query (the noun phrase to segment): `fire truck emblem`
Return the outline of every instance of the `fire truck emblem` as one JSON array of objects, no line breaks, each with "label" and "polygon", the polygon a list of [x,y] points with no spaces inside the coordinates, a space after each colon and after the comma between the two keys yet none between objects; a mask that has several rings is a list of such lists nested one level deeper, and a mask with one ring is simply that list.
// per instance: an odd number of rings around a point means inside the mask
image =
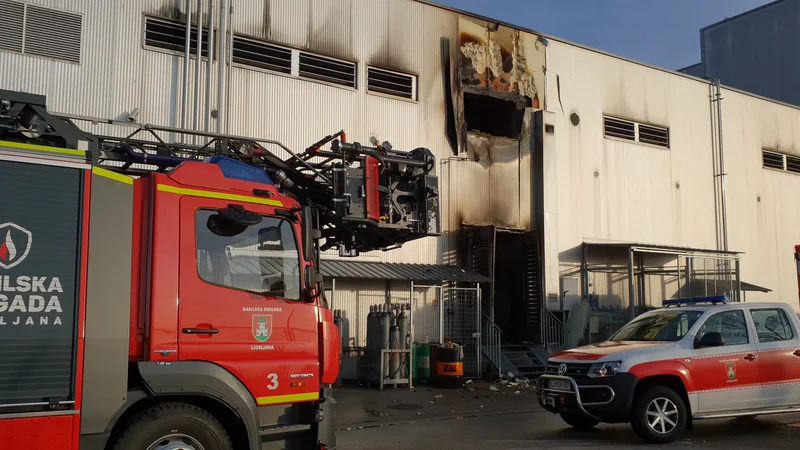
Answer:
[{"label": "fire truck emblem", "polygon": [[252,324],[252,329],[253,335],[256,340],[260,342],[265,342],[270,338],[272,330],[272,315],[253,315]]},{"label": "fire truck emblem", "polygon": [[732,380],[736,377],[735,364],[733,363],[729,363],[726,365],[726,369],[727,377]]},{"label": "fire truck emblem", "polygon": [[18,265],[28,256],[32,242],[32,236],[31,232],[11,222],[0,224],[0,268],[5,269],[10,269]]}]

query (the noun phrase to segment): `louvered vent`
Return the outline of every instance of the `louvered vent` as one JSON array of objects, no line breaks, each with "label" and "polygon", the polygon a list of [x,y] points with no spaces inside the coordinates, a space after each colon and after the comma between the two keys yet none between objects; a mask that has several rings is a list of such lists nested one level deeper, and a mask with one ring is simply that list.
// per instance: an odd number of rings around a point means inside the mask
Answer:
[{"label": "louvered vent", "polygon": [[784,156],[782,154],[764,150],[763,153],[763,167],[768,168],[781,170],[785,170],[784,161]]},{"label": "louvered vent", "polygon": [[234,63],[289,74],[292,68],[292,51],[284,48],[262,42],[235,36],[233,42],[233,53],[232,58]]},{"label": "louvered vent", "polygon": [[3,16],[0,20],[0,50],[5,50],[17,52],[23,52],[23,46],[24,12],[25,5],[19,2],[6,0],[0,0],[0,16]]},{"label": "louvered vent", "polygon": [[30,5],[26,5],[24,48],[24,53],[32,55],[64,60],[79,63],[81,54],[82,16],[78,14]]},{"label": "louvered vent", "polygon": [[343,61],[322,56],[301,52],[299,54],[299,69],[298,73],[299,77],[317,80],[353,88],[356,88],[356,73],[357,67],[356,63]]},{"label": "louvered vent", "polygon": [[606,137],[614,137],[634,141],[636,138],[636,124],[633,122],[608,117],[604,117],[604,133]]},{"label": "louvered vent", "polygon": [[800,173],[800,157],[794,156],[786,155],[786,170],[790,172]]},{"label": "louvered vent", "polygon": [[[145,45],[156,48],[168,50],[181,53],[185,53],[185,34],[186,30],[185,23],[147,17],[145,20]],[[197,42],[197,26],[190,26],[190,43],[192,54],[196,54]],[[202,31],[201,56],[208,56],[208,30],[205,26]],[[217,37],[215,34],[215,42]]]},{"label": "louvered vent", "polygon": [[416,76],[370,67],[367,69],[367,88],[368,92],[378,93],[408,99],[417,100],[417,95]]},{"label": "louvered vent", "polygon": [[604,116],[604,136],[628,140],[666,148],[670,147],[669,134],[669,128],[644,124],[632,121],[606,116]]},{"label": "louvered vent", "polygon": [[651,126],[650,125],[638,124],[639,131],[638,136],[639,143],[641,142],[659,146],[669,148],[669,132],[667,128]]}]

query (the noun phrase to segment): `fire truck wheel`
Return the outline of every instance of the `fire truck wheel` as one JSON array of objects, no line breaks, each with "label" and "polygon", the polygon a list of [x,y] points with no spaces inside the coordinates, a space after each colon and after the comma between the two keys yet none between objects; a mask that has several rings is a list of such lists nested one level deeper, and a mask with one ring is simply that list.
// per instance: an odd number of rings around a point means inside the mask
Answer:
[{"label": "fire truck wheel", "polygon": [[600,422],[592,418],[581,413],[577,413],[561,412],[560,415],[563,421],[572,427],[579,430],[587,430],[593,428]]},{"label": "fire truck wheel", "polygon": [[232,445],[227,433],[219,421],[206,411],[193,405],[182,403],[171,402],[158,404],[142,411],[132,419],[127,428],[119,438],[113,450],[232,450]]},{"label": "fire truck wheel", "polygon": [[636,433],[644,440],[650,443],[661,444],[671,443],[681,438],[686,428],[687,420],[687,407],[681,395],[669,388],[662,386],[655,386],[642,393],[634,402],[631,418],[631,424]]}]

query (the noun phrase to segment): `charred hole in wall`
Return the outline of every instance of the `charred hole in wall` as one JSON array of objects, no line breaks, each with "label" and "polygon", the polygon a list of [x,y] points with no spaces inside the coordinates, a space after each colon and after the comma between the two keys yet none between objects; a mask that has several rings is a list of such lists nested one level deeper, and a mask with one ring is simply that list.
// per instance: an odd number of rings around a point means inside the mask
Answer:
[{"label": "charred hole in wall", "polygon": [[464,104],[464,119],[467,131],[508,138],[517,139],[521,131],[524,117],[524,109],[519,109],[516,102],[489,96],[465,92],[463,100]]}]

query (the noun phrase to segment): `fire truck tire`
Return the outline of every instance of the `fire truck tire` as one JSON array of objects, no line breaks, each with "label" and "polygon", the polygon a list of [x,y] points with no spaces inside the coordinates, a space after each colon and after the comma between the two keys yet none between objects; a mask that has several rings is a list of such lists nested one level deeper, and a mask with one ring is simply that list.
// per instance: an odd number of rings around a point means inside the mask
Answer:
[{"label": "fire truck tire", "polygon": [[673,442],[681,438],[686,430],[688,415],[686,404],[682,396],[670,388],[662,386],[654,386],[645,391],[635,399],[631,415],[631,425],[635,432],[646,442],[654,444],[665,444]]},{"label": "fire truck tire", "polygon": [[142,411],[133,418],[114,446],[114,450],[158,450],[172,448],[191,448],[207,450],[232,450],[232,444],[226,431],[219,421],[206,411],[193,405],[183,403],[170,402],[158,404]]},{"label": "fire truck tire", "polygon": [[588,430],[594,428],[600,422],[592,418],[581,413],[565,412],[561,412],[560,415],[563,421],[572,427],[578,430]]}]

